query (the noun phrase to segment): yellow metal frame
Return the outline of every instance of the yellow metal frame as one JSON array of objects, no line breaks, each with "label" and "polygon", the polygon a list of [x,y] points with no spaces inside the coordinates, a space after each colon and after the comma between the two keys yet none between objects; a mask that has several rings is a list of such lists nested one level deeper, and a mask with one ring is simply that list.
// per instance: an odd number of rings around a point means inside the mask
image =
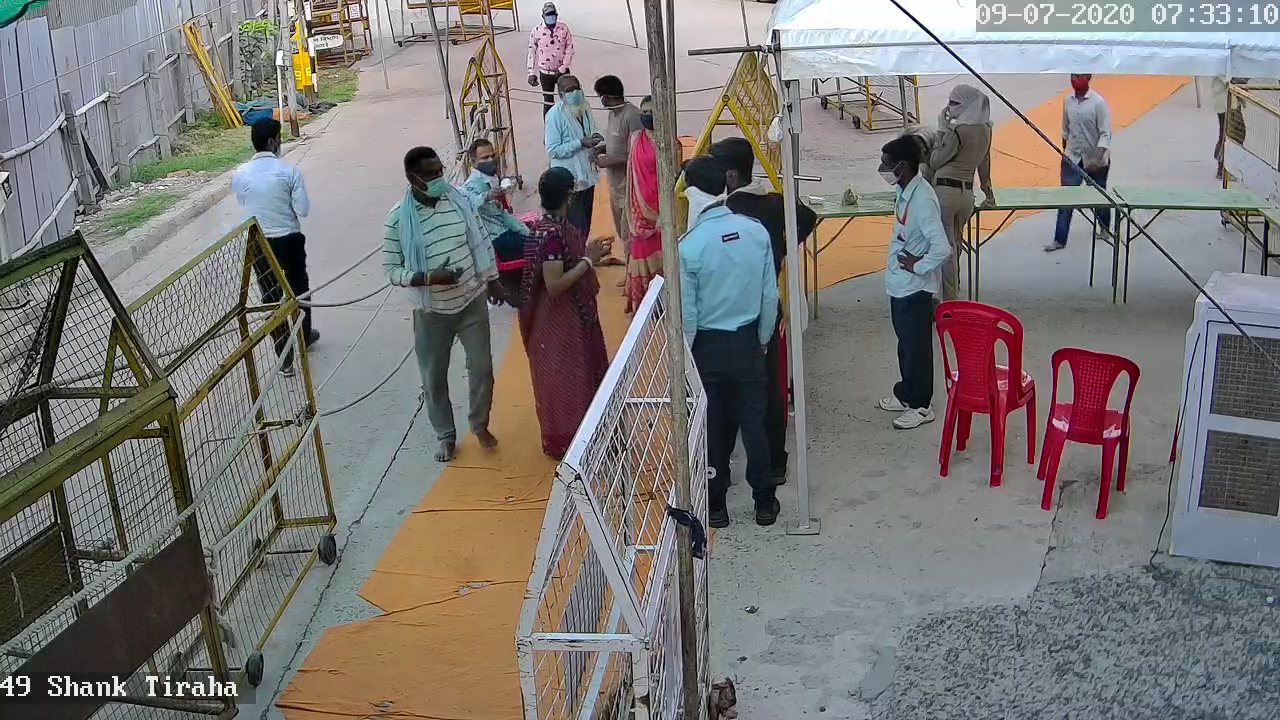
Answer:
[{"label": "yellow metal frame", "polygon": [[[239,288],[234,308],[203,328],[201,335],[173,352],[160,369],[167,374],[175,371],[220,337],[233,333],[240,341],[178,406],[178,417],[183,423],[193,416],[223,382],[242,368],[248,385],[242,413],[255,406],[263,393],[258,381],[261,373],[253,351],[265,343],[268,347],[300,314],[301,308],[284,278],[283,270],[255,219],[251,219],[239,225],[128,307],[135,317],[146,304],[165,301],[165,293],[206,262],[210,262],[232,244],[245,237],[243,252],[239,251]],[[240,501],[225,536],[231,535],[252,515],[259,502],[272,492],[286,465],[308,440],[312,441],[322,494],[323,513],[304,517],[288,517],[277,490],[270,502],[272,527],[248,558],[222,578],[229,580],[217,600],[221,609],[233,606],[268,554],[299,554],[299,550],[281,550],[277,544],[284,529],[315,527],[330,538],[336,522],[330,479],[320,429],[304,432],[281,448],[271,446],[270,432],[290,425],[279,418],[268,418],[260,407],[248,437],[255,437],[262,464],[256,487]],[[253,649],[260,652],[318,556],[318,547],[312,547],[298,574],[270,610],[260,635],[253,639]],[[283,296],[275,304],[251,305],[251,288],[255,282],[255,259],[264,257]],[[318,413],[312,377],[304,342],[298,338],[298,371],[304,387],[306,419],[314,418]],[[254,329],[250,323],[252,315],[268,316]],[[214,556],[212,564],[223,569],[229,561]],[[292,332],[301,333],[300,322]]]},{"label": "yellow metal frame", "polygon": [[243,121],[231,95],[221,63],[217,58],[217,53],[211,56],[203,41],[203,33],[196,19],[183,25],[182,32],[197,66],[205,81],[207,89],[218,114],[228,128],[243,127]]},{"label": "yellow metal frame", "polygon": [[500,172],[504,175],[519,175],[519,166],[513,124],[508,73],[495,44],[494,38],[491,34],[483,40],[467,63],[459,99],[459,116],[464,127],[473,127],[477,115],[484,117],[481,125],[493,143],[500,162]]},{"label": "yellow metal frame", "polygon": [[[24,630],[64,606],[65,600],[86,587],[79,564],[121,563],[137,549],[133,543],[153,543],[134,563],[143,563],[162,548],[166,535],[154,538],[159,527],[135,527],[127,528],[110,453],[130,443],[159,439],[165,459],[163,475],[154,479],[169,488],[175,516],[186,510],[193,500],[174,391],[78,231],[56,244],[0,266],[0,291],[61,266],[33,394],[15,396],[0,406],[9,421],[36,414],[43,449],[0,477],[0,528],[43,499],[50,498],[63,543],[69,594],[25,624]],[[86,268],[111,315],[111,332],[104,345],[105,372],[69,379],[53,378],[73,303],[78,302],[82,313],[93,301],[92,292],[73,297],[79,271]],[[76,516],[70,511],[66,484],[97,464],[101,469],[101,483],[114,541],[105,548],[78,548],[75,543]],[[230,679],[220,630],[209,607],[200,613],[200,632],[192,641],[205,647],[213,674],[221,680]],[[98,400],[98,414],[60,439],[55,435],[53,401]],[[92,341],[74,337],[66,349],[79,353],[94,352]],[[95,485],[90,474],[80,481],[77,503],[94,502],[82,494]],[[117,382],[115,361],[119,355],[132,377],[122,384]],[[223,718],[235,715],[234,698],[223,709],[211,712]],[[146,668],[155,673],[158,665],[154,656]],[[74,607],[77,613],[89,606],[82,600]],[[198,530],[189,519],[181,529]],[[45,644],[55,636],[40,636]],[[131,470],[136,485],[138,468]],[[152,708],[164,712],[162,704]]]},{"label": "yellow metal frame", "polygon": [[[483,37],[496,35],[520,30],[519,15],[515,0],[404,0],[404,7],[409,9],[434,11],[441,8],[445,10],[446,37],[453,44],[468,42]],[[500,26],[495,23],[493,17],[493,11],[506,11],[512,13],[512,24],[508,26]],[[450,22],[453,7],[458,10],[458,18],[456,22]],[[479,24],[467,24],[467,17],[479,18]]]},{"label": "yellow metal frame", "polygon": [[[752,51],[742,55],[691,152],[691,156],[696,157],[707,153],[714,140],[714,132],[721,127],[735,127],[741,135],[751,143],[757,160],[777,192],[783,192],[781,152],[781,145],[768,140],[768,131],[780,108],[776,85],[768,70],[767,56]],[[682,232],[688,223],[688,203],[682,194],[687,186],[682,175],[676,184],[677,226]],[[788,315],[786,272],[785,266],[779,281],[785,319]]]}]

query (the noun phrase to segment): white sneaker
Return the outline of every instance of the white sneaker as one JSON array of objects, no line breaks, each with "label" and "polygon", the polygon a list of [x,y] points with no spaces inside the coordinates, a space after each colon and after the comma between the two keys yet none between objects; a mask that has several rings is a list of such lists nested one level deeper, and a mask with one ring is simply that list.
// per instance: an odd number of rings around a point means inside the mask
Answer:
[{"label": "white sneaker", "polygon": [[1108,244],[1112,242],[1112,233],[1108,228],[1101,226],[1097,226],[1095,233],[1095,241],[1100,241]]},{"label": "white sneaker", "polygon": [[901,413],[907,410],[906,406],[894,396],[888,396],[880,399],[877,405],[882,410],[889,412]]},{"label": "white sneaker", "polygon": [[1051,241],[1043,247],[1045,252],[1053,252],[1061,250],[1065,248],[1065,244],[1061,244],[1055,241]]},{"label": "white sneaker", "polygon": [[918,409],[914,408],[907,409],[893,421],[893,426],[897,429],[913,429],[927,423],[932,422],[935,418],[935,412],[930,408],[927,407]]}]

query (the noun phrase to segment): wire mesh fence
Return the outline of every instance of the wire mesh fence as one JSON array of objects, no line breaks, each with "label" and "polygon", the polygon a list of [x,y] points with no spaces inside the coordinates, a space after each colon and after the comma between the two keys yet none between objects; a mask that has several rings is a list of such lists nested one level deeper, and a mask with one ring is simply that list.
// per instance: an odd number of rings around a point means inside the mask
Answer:
[{"label": "wire mesh fence", "polygon": [[[680,592],[676,571],[676,525],[666,511],[675,501],[674,442],[689,442],[692,511],[705,526],[707,509],[707,473],[705,449],[705,399],[691,359],[685,369],[691,419],[689,438],[674,438],[661,279],[652,284],[571,446],[557,472],[520,621],[517,642],[526,720],[569,718],[677,718],[681,704],[683,680],[679,617]],[[698,693],[704,697],[710,686],[707,664],[706,560],[695,558],[695,599],[700,652]]]},{"label": "wire mesh fence", "polygon": [[[149,347],[162,348],[158,360],[177,393],[187,464],[193,488],[202,498],[197,515],[210,560],[218,619],[230,641],[228,654],[255,686],[261,677],[261,648],[316,557],[330,564],[337,558],[332,530],[336,523],[307,356],[290,348],[305,346],[300,322],[291,329],[290,321],[300,310],[256,221],[241,225],[129,307],[140,334]],[[247,433],[237,431],[250,409],[254,418]]]},{"label": "wire mesh fence", "polygon": [[[7,585],[0,597],[0,675],[39,675],[37,670],[102,670],[123,676],[134,697],[127,702],[93,701],[83,716],[112,720],[234,715],[234,699],[169,701],[145,698],[143,674],[186,677],[191,671],[224,681],[228,679],[219,630],[212,614],[198,530],[190,520],[191,490],[184,463],[177,405],[164,378],[79,235],[0,267],[0,447],[0,574]],[[48,707],[5,705],[0,717],[51,717]]]}]

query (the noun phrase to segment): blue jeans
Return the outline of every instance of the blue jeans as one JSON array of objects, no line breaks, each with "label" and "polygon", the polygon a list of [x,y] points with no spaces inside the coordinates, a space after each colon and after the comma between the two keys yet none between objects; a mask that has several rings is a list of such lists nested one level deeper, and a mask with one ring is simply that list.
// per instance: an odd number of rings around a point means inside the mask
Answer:
[{"label": "blue jeans", "polygon": [[[1061,186],[1081,186],[1084,181],[1083,177],[1086,172],[1097,184],[1105,188],[1109,171],[1109,165],[1093,171],[1085,171],[1082,164],[1075,164],[1069,163],[1064,160],[1061,164]],[[1072,217],[1075,211],[1071,209],[1063,208],[1057,211],[1057,219],[1054,237],[1054,241],[1060,245],[1066,245]],[[1097,222],[1102,227],[1110,229],[1111,208],[1105,207],[1095,210]]]}]

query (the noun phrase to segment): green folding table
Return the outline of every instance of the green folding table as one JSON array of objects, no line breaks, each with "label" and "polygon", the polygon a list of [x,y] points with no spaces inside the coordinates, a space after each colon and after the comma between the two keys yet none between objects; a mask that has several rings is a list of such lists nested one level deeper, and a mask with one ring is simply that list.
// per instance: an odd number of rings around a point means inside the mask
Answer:
[{"label": "green folding table", "polygon": [[826,220],[843,221],[838,230],[824,243],[819,245],[816,230],[809,246],[802,253],[806,293],[812,287],[811,312],[816,316],[818,305],[818,279],[819,255],[840,236],[854,219],[868,217],[892,217],[896,201],[896,191],[883,191],[858,194],[856,203],[852,205],[843,204],[843,195],[815,196],[804,196],[804,201],[817,215],[819,225]]},{"label": "green folding table", "polygon": [[[1098,191],[1088,186],[1051,186],[1044,187],[996,188],[994,206],[981,206],[984,197],[979,190],[975,190],[975,202],[977,206],[969,222],[966,235],[962,240],[960,249],[966,253],[969,290],[969,298],[979,300],[981,247],[991,240],[1006,227],[1016,211],[1031,210],[1071,209],[1087,217],[1094,227],[1091,244],[1089,282],[1091,287],[1094,280],[1098,236],[1095,216],[1089,210],[1112,206]],[[983,237],[981,227],[981,214],[993,211],[1006,212],[1005,216],[993,231]],[[1116,243],[1109,242],[1113,250],[1112,276],[1113,294],[1118,278],[1118,248]]]},{"label": "green folding table", "polygon": [[[1114,193],[1129,210],[1154,210],[1156,214],[1144,223],[1139,223],[1130,216],[1122,236],[1124,248],[1123,301],[1127,302],[1130,248],[1133,241],[1166,211],[1217,211],[1234,220],[1244,236],[1241,271],[1244,272],[1249,240],[1256,242],[1262,247],[1263,274],[1265,274],[1267,261],[1270,257],[1268,207],[1255,193],[1242,188],[1156,188],[1119,185],[1114,188]],[[1260,239],[1249,227],[1249,217],[1253,214],[1263,215],[1263,233]]]}]

